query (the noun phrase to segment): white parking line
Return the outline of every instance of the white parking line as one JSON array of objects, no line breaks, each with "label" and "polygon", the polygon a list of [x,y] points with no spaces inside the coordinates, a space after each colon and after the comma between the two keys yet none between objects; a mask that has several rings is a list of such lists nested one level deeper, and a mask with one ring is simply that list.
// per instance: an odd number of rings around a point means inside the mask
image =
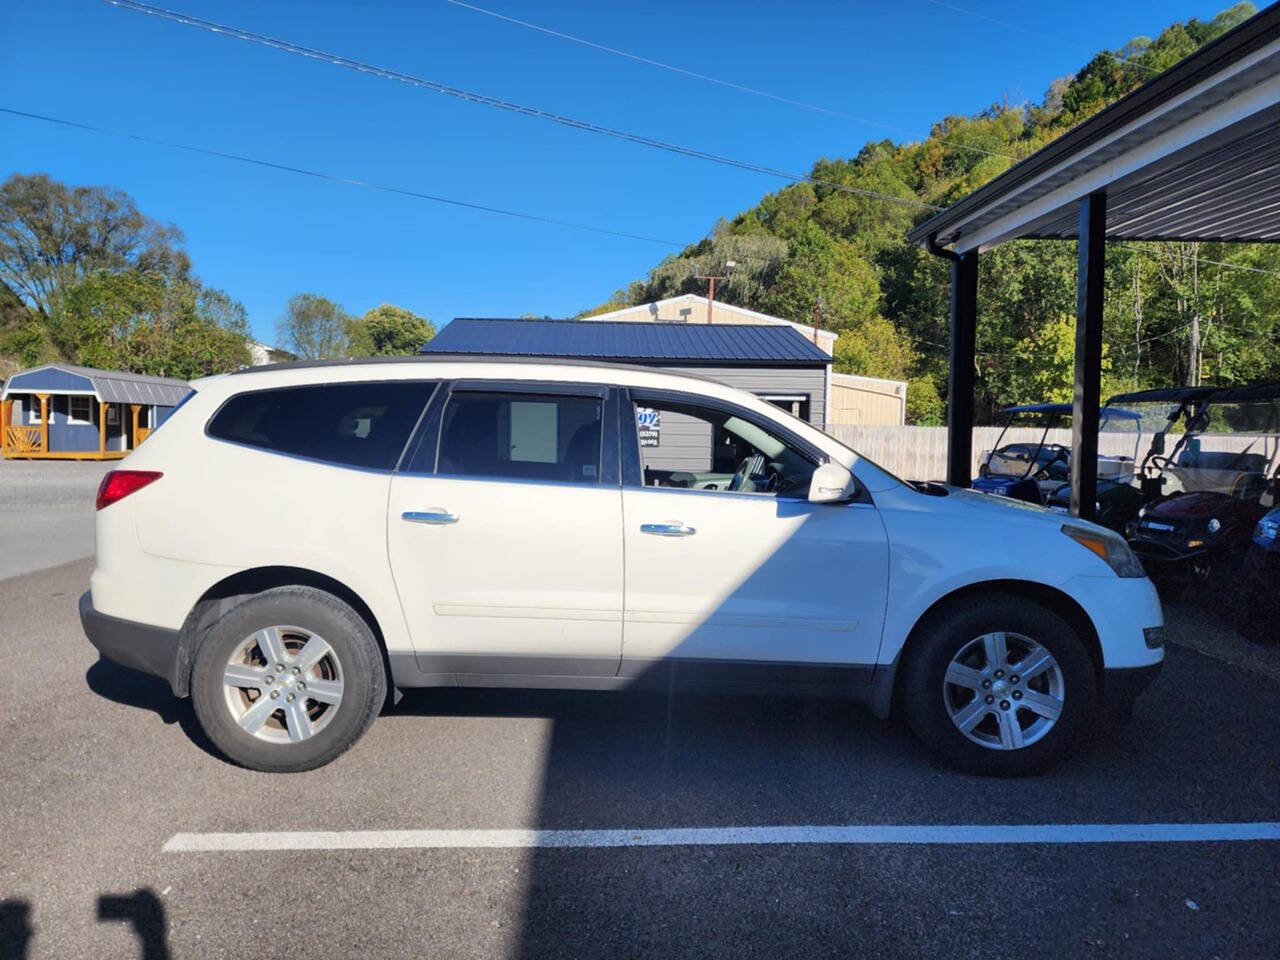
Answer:
[{"label": "white parking line", "polygon": [[1035,844],[1168,843],[1240,841],[1280,841],[1280,822],[1213,823],[944,825],[835,825],[641,829],[537,830],[522,829],[325,831],[220,833],[177,833],[164,844],[164,852],[223,852],[279,850],[422,849],[471,848],[595,848],[706,845],[835,844]]}]

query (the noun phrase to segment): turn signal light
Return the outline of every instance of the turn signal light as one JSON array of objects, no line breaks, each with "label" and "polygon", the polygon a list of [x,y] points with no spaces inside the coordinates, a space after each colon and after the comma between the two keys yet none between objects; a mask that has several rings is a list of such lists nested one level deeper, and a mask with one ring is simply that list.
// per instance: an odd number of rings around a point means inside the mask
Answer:
[{"label": "turn signal light", "polygon": [[112,470],[104,476],[97,493],[96,509],[101,510],[139,490],[163,476],[162,472],[156,471],[124,470]]}]

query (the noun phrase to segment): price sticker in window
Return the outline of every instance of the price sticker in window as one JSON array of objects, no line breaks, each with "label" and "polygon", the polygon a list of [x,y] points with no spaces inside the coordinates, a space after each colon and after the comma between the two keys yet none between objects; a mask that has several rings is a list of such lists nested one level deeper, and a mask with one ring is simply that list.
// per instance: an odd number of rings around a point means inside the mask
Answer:
[{"label": "price sticker in window", "polygon": [[660,446],[661,411],[637,406],[636,410],[637,428],[641,447],[656,447]]}]

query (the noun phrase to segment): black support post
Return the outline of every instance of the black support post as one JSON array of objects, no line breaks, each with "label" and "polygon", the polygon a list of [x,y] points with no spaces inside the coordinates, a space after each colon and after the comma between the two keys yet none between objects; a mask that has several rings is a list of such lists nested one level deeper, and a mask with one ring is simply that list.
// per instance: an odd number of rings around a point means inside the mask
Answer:
[{"label": "black support post", "polygon": [[1070,513],[1085,519],[1094,519],[1096,514],[1098,441],[1102,350],[1106,213],[1106,195],[1100,192],[1085,197],[1080,203],[1078,251],[1077,306],[1072,436]]},{"label": "black support post", "polygon": [[952,256],[951,276],[950,365],[948,387],[948,418],[947,483],[967,488],[971,483],[972,437],[974,414],[974,378],[977,310],[978,254],[976,250]]}]

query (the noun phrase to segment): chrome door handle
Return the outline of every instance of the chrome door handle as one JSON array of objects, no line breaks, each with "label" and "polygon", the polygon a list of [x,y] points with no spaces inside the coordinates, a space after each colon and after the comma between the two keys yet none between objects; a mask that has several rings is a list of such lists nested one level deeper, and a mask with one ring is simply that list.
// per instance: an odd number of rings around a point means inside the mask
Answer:
[{"label": "chrome door handle", "polygon": [[641,525],[640,531],[645,534],[667,537],[684,537],[696,534],[696,529],[692,527],[679,522],[669,522],[667,523],[647,523]]},{"label": "chrome door handle", "polygon": [[444,525],[456,523],[459,518],[454,514],[438,508],[430,511],[407,511],[402,514],[402,520],[410,522],[437,525]]}]

